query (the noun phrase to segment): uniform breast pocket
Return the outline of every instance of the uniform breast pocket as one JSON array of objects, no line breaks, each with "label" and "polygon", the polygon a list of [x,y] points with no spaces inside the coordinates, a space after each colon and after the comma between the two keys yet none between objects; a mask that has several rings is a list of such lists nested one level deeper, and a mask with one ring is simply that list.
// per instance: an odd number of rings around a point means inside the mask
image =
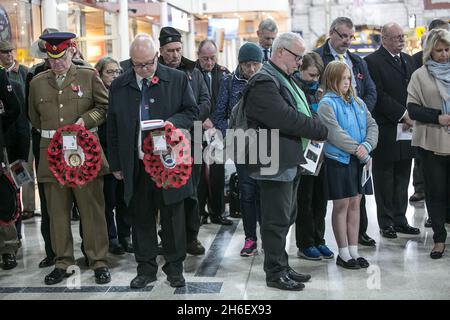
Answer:
[{"label": "uniform breast pocket", "polygon": [[54,116],[54,112],[49,111],[52,110],[56,109],[56,102],[50,99],[44,98],[40,98],[38,101],[37,107],[38,113],[39,111],[41,123],[44,122],[51,120]]},{"label": "uniform breast pocket", "polygon": [[92,96],[92,92],[88,91],[84,92],[80,92],[76,93],[72,99],[73,102],[76,102],[77,107],[78,111],[80,114],[84,113],[92,108],[92,100],[93,102]]}]

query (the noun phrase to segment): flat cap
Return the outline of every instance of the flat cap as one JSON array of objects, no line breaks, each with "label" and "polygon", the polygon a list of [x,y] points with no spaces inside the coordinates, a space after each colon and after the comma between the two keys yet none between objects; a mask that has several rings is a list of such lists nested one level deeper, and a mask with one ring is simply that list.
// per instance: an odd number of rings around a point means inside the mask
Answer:
[{"label": "flat cap", "polygon": [[10,42],[5,40],[1,40],[0,43],[0,51],[10,51],[15,49],[15,47]]}]

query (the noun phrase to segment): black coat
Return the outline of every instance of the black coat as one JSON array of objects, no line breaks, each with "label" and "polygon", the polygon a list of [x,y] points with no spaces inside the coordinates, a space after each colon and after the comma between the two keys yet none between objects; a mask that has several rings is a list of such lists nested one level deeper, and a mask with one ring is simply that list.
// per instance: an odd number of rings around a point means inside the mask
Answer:
[{"label": "black coat", "polygon": [[5,144],[5,139],[4,134],[8,129],[16,120],[20,113],[20,107],[19,102],[8,79],[6,71],[0,66],[0,102],[3,106],[5,112],[0,115],[1,120],[0,123],[0,163],[4,161],[3,156],[3,151]]},{"label": "black coat", "polygon": [[[131,201],[134,190],[134,186],[137,180],[136,175],[138,167],[138,146],[141,92],[137,83],[134,69],[129,69],[112,83],[109,93],[109,105],[107,117],[107,131],[108,159],[111,172],[122,171],[125,189],[124,198],[127,204]],[[155,105],[151,109],[151,119],[160,119],[170,121],[176,128],[190,129],[193,125],[194,120],[197,119],[199,111],[187,77],[183,72],[158,64],[156,75],[159,79],[158,83],[150,87],[150,92],[155,101]],[[194,190],[190,179],[187,184],[178,189],[168,189],[162,191],[164,203],[168,205],[183,200],[192,194]]]},{"label": "black coat", "polygon": [[[348,51],[347,53],[351,60],[353,65],[353,73],[355,77],[357,93],[360,98],[364,101],[368,109],[372,112],[375,106],[377,97],[376,87],[370,74],[366,63],[361,57]],[[324,66],[328,65],[330,62],[336,60],[332,54],[327,40],[323,46],[314,50],[314,51],[320,55],[324,63]]]},{"label": "black coat", "polygon": [[[211,72],[211,90],[210,94],[211,102],[211,107],[210,114],[213,114],[216,108],[219,92],[221,80],[224,76],[230,73],[230,72],[227,68],[216,63],[214,67]],[[204,76],[204,72],[202,69],[197,59],[196,66],[199,69],[203,76]]]},{"label": "black coat", "polygon": [[416,70],[417,69],[420,68],[423,64],[423,51],[418,51],[420,52],[415,53],[412,57],[414,61]]},{"label": "black coat", "polygon": [[386,162],[390,162],[411,159],[413,156],[413,150],[411,146],[411,141],[396,141],[397,129],[397,125],[407,109],[407,89],[411,76],[415,69],[415,65],[411,56],[401,52],[402,68],[397,64],[391,54],[382,46],[373,53],[365,57],[371,75],[376,85],[377,91],[377,102],[374,110],[372,113],[379,127],[379,133],[378,146],[373,152],[373,158]]},{"label": "black coat", "polygon": [[[288,89],[280,83],[280,88],[276,85],[274,71],[275,66],[270,62],[263,65],[262,69],[251,78],[248,83],[247,88],[244,94],[245,108],[249,128],[275,129],[279,129],[279,166],[280,170],[295,167],[300,164],[306,163],[303,153],[301,139],[301,137],[321,141],[326,140],[328,133],[328,129],[315,117],[310,118],[302,113],[298,112],[294,98]],[[274,155],[274,151],[270,143],[270,132],[268,133],[267,154]],[[253,166],[248,165],[248,171],[257,172],[262,165],[258,164]]]},{"label": "black coat", "polygon": [[[205,121],[209,117],[211,110],[211,101],[209,91],[206,83],[201,72],[194,66],[196,66],[195,62],[188,59],[184,57],[182,57],[180,65],[177,69],[185,73],[188,77],[190,85],[194,94],[195,99],[199,109],[199,118],[195,120]],[[160,63],[164,64],[164,61],[162,57],[159,58]]]},{"label": "black coat", "polygon": [[25,108],[25,99],[22,86],[19,82],[11,80],[11,84],[19,102],[20,108],[20,114],[16,120],[9,128],[6,132],[5,137],[9,160],[11,163],[15,161],[20,159],[28,162],[29,148],[30,150],[31,128],[28,120],[27,115]]}]

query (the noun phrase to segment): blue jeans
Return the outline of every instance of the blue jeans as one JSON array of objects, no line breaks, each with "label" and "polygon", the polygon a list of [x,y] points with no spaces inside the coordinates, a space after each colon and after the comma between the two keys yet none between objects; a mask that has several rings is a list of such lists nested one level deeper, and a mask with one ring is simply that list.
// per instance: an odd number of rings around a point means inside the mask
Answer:
[{"label": "blue jeans", "polygon": [[236,168],[238,176],[240,196],[240,206],[241,210],[244,229],[246,239],[250,238],[256,241],[257,239],[256,230],[257,222],[261,223],[260,200],[260,192],[259,187],[256,180],[252,179],[248,174],[245,165],[236,165]]}]

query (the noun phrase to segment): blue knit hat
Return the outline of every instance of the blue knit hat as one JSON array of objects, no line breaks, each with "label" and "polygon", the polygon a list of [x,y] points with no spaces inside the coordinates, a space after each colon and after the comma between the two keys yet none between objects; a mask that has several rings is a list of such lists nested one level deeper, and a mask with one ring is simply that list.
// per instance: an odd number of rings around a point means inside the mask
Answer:
[{"label": "blue knit hat", "polygon": [[257,46],[257,45],[253,43],[247,42],[239,49],[238,60],[239,63],[250,61],[262,62],[263,60],[263,54],[261,48]]}]

